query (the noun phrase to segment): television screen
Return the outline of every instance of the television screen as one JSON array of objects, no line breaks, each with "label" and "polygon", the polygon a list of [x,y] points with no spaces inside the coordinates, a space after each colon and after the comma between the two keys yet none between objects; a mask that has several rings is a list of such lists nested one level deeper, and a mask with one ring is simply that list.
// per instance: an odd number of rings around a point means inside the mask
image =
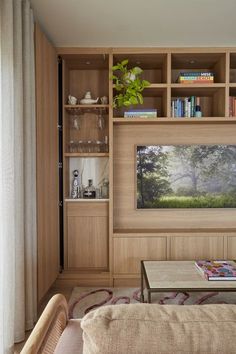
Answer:
[{"label": "television screen", "polygon": [[159,208],[236,208],[236,145],[157,145],[153,146],[137,146],[136,156],[137,160],[137,209],[150,208],[154,209]]}]

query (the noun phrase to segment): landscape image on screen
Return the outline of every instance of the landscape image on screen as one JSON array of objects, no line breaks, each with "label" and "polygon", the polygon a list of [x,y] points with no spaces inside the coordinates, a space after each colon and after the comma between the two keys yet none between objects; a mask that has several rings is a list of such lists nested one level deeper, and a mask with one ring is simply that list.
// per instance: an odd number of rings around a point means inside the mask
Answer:
[{"label": "landscape image on screen", "polygon": [[141,209],[154,208],[236,208],[236,145],[156,145],[154,146],[137,146],[137,208]]}]

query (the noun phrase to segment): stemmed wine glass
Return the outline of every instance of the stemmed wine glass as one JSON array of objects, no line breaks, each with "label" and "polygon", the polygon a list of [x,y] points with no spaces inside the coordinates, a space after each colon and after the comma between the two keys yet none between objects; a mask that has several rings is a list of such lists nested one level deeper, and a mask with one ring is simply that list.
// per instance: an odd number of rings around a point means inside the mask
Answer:
[{"label": "stemmed wine glass", "polygon": [[71,128],[76,130],[80,130],[81,122],[81,118],[79,114],[79,110],[75,109],[74,108],[71,116]]},{"label": "stemmed wine glass", "polygon": [[100,130],[104,130],[105,126],[105,122],[104,118],[100,112],[99,115],[97,117],[97,128]]}]

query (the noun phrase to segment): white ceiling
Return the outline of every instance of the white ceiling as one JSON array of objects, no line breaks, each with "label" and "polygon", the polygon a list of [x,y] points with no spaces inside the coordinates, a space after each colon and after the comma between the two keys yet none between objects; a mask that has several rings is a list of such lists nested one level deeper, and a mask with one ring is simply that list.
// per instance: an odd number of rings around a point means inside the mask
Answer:
[{"label": "white ceiling", "polygon": [[236,0],[31,0],[36,18],[47,35],[56,46],[106,47],[129,46],[135,47],[156,46],[162,47],[177,46],[236,46]]}]

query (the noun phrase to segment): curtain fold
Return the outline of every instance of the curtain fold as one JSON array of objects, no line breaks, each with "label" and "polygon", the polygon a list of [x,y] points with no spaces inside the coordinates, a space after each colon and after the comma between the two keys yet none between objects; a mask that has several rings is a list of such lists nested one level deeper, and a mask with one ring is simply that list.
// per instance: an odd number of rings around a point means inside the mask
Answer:
[{"label": "curtain fold", "polygon": [[0,111],[1,115],[0,126],[0,353],[12,353],[14,341],[18,342],[24,340],[25,330],[32,328],[36,318],[36,308],[37,304],[36,293],[37,288],[36,269],[37,265],[36,240],[36,162],[35,117],[34,46],[33,28],[34,28],[32,11],[28,0],[0,0]]}]

